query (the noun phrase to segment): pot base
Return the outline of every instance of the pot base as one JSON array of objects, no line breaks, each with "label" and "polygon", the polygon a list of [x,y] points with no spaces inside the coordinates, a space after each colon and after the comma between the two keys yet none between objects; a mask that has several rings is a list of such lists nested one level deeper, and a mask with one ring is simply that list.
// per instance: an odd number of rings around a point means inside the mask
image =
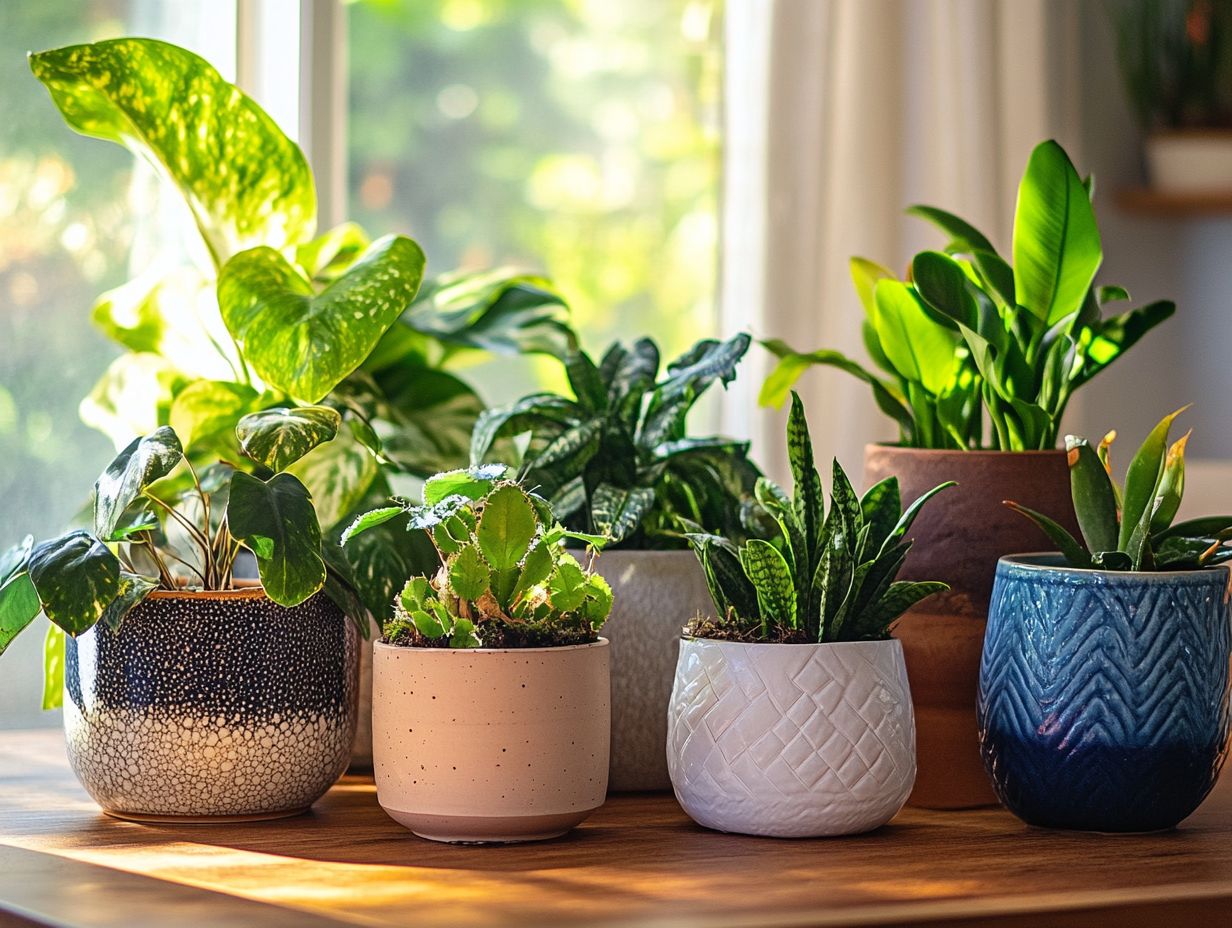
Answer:
[{"label": "pot base", "polygon": [[408,812],[382,807],[388,815],[420,838],[444,843],[459,844],[506,844],[548,840],[562,836],[586,819],[595,809],[565,813],[518,816],[482,816],[448,815]]},{"label": "pot base", "polygon": [[107,815],[117,819],[147,824],[211,825],[269,821],[299,816],[309,811],[310,805],[287,810],[244,814],[198,815],[170,815],[122,811],[104,808],[102,811]]}]

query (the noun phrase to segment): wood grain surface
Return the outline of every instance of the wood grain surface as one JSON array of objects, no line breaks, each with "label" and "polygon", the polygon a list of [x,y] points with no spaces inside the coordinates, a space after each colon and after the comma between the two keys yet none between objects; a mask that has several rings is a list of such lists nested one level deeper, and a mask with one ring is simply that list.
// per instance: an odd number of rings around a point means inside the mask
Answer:
[{"label": "wood grain surface", "polygon": [[0,732],[0,923],[109,928],[368,925],[465,926],[722,926],[937,925],[1232,925],[1232,784],[1222,784],[1200,810],[1175,832],[1140,836],[1100,836],[1034,830],[997,809],[949,813],[906,810],[887,828],[860,838],[783,841],[722,835],[693,825],[668,795],[619,795],[570,837],[535,845],[496,847],[447,847],[416,839],[382,814],[369,779],[344,779],[306,816],[277,822],[214,826],[138,825],[103,816],[77,784],[68,766],[59,732]]}]

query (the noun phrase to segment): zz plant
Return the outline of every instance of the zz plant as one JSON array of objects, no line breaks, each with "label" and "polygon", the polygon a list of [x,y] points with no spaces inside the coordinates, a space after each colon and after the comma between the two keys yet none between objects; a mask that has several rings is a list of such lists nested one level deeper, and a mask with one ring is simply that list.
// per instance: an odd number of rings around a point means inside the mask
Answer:
[{"label": "zz plant", "polygon": [[1061,551],[1070,567],[1116,571],[1195,570],[1232,561],[1232,515],[1203,517],[1174,523],[1184,493],[1185,473],[1184,455],[1189,432],[1169,445],[1168,438],[1173,421],[1183,410],[1165,416],[1151,431],[1130,462],[1122,485],[1111,474],[1110,447],[1117,433],[1110,431],[1095,449],[1084,437],[1066,436],[1073,502],[1082,537],[1081,543],[1052,518],[1008,500],[1005,504],[1035,522]]},{"label": "zz plant", "polygon": [[803,371],[815,363],[837,367],[869,383],[879,408],[897,422],[902,445],[921,448],[1021,450],[1050,449],[1056,446],[1061,420],[1073,392],[1098,374],[1176,310],[1172,302],[1160,301],[1106,318],[1104,307],[1130,298],[1124,288],[1093,284],[1103,256],[1100,235],[1092,206],[1093,182],[1081,179],[1064,150],[1052,140],[1034,148],[1019,187],[1010,260],[998,254],[988,238],[960,217],[933,207],[913,206],[908,212],[934,223],[951,239],[945,249],[917,254],[904,281],[873,261],[855,257],[851,263],[853,280],[865,314],[862,335],[876,372],[833,350],[799,353],[779,341],[766,344],[781,360],[762,388],[762,402],[779,405]]},{"label": "zz plant", "polygon": [[913,542],[905,536],[927,500],[954,483],[943,484],[929,491],[903,511],[897,477],[888,477],[859,498],[837,460],[833,462],[830,506],[827,514],[820,475],[814,465],[811,440],[802,402],[793,391],[787,436],[795,492],[791,496],[765,477],[757,479],[756,500],[777,525],[779,532],[769,540],[754,538],[739,546],[723,536],[693,530],[688,537],[701,563],[719,616],[717,621],[699,618],[685,632],[697,636],[773,642],[828,642],[884,639],[892,622],[921,599],[948,588],[943,582],[904,582],[895,579]]},{"label": "zz plant", "polygon": [[568,355],[566,369],[573,398],[545,392],[529,395],[510,405],[484,412],[472,435],[471,459],[474,466],[490,458],[496,440],[528,432],[531,436],[519,470],[523,479],[549,499],[553,512],[567,528],[580,533],[609,535],[614,546],[643,549],[684,546],[677,524],[681,517],[703,525],[708,530],[730,535],[741,532],[743,504],[749,501],[759,472],[747,456],[748,443],[721,437],[689,437],[685,420],[697,400],[714,382],[730,383],[751,341],[744,333],[727,341],[703,340],[667,366],[666,376],[660,377],[660,351],[653,341],[642,338],[630,348],[616,342],[597,364],[581,349]]},{"label": "zz plant", "polygon": [[430,575],[411,576],[393,603],[393,617],[384,627],[385,638],[393,644],[451,648],[556,646],[592,642],[612,608],[612,592],[602,577],[582,565],[562,546],[566,538],[582,541],[595,550],[607,540],[602,537],[570,532],[554,521],[548,503],[506,476],[507,468],[499,464],[437,474],[425,483],[422,504],[395,499],[394,504],[362,514],[343,534],[343,544],[390,519],[406,515],[410,529],[427,537],[437,553],[437,565]]}]

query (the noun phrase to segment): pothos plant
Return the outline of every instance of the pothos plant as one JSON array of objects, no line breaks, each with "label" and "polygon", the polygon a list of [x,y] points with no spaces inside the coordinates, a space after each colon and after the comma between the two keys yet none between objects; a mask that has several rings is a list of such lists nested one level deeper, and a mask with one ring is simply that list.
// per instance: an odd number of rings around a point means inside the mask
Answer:
[{"label": "pothos plant", "polygon": [[[409,530],[422,534],[434,548],[438,559],[431,573],[411,577],[393,602],[393,618],[384,625],[385,640],[398,645],[459,648],[556,646],[593,642],[612,608],[612,592],[603,578],[593,572],[593,553],[607,538],[572,532],[555,522],[548,502],[507,477],[507,467],[497,464],[439,474],[426,481],[421,504],[395,499],[393,504],[361,515],[344,531],[343,544],[392,518],[407,518]],[[586,543],[591,552],[585,567],[563,547],[566,538]]]},{"label": "pothos plant", "polygon": [[[199,56],[176,46],[151,39],[123,38],[31,54],[30,65],[71,128],[82,134],[125,145],[179,193],[199,233],[186,258],[175,255],[99,299],[92,312],[95,325],[126,349],[81,404],[82,418],[124,448],[133,437],[170,425],[182,441],[185,456],[200,469],[221,456],[250,469],[237,444],[236,425],[246,414],[298,404],[330,406],[342,421],[334,436],[291,465],[291,472],[311,491],[323,529],[337,533],[354,510],[389,494],[389,476],[400,473],[424,476],[466,463],[471,428],[484,405],[472,388],[446,368],[461,355],[482,351],[564,353],[575,341],[564,302],[543,279],[508,271],[445,275],[422,285],[425,257],[414,240],[397,234],[373,241],[353,222],[316,234],[316,194],[312,173],[301,150],[258,105]],[[389,531],[382,545],[358,546],[349,554],[366,603],[386,603],[388,587],[405,576],[405,536]],[[182,473],[178,482],[156,488],[180,493],[188,480]]]},{"label": "pothos plant", "polygon": [[[225,590],[232,587],[232,567],[240,549],[253,553],[264,590],[272,601],[291,608],[323,589],[367,633],[367,620],[347,564],[332,545],[323,545],[321,527],[309,490],[288,468],[321,443],[334,438],[342,418],[331,407],[280,407],[245,416],[238,425],[238,440],[254,471],[251,475],[227,461],[217,461],[200,470],[185,454],[175,430],[165,425],[130,443],[107,467],[94,487],[92,529],[77,529],[36,544],[30,536],[0,558],[0,652],[42,611],[51,622],[46,663],[54,679],[65,634],[80,635],[100,622],[114,629],[153,590]],[[57,704],[60,689],[53,679],[45,689],[45,703]]]},{"label": "pothos plant", "polygon": [[665,376],[660,377],[660,350],[646,337],[630,347],[613,343],[597,365],[586,352],[577,349],[565,358],[573,398],[545,392],[529,395],[510,405],[485,411],[477,422],[471,441],[472,465],[490,459],[496,440],[530,433],[518,474],[547,498],[557,518],[573,532],[607,534],[616,548],[684,547],[678,520],[683,517],[722,534],[738,535],[760,470],[747,458],[748,443],[724,437],[689,437],[685,423],[692,406],[714,382],[729,383],[749,346],[750,337],[742,333],[726,341],[705,339],[668,365]]},{"label": "pothos plant", "polygon": [[1076,540],[1062,525],[1045,515],[1009,500],[1004,504],[1035,522],[1060,550],[1070,567],[1116,571],[1196,570],[1232,561],[1232,515],[1207,516],[1174,523],[1183,498],[1185,479],[1185,451],[1190,432],[1169,445],[1168,435],[1179,410],[1163,418],[1151,431],[1130,462],[1122,485],[1112,475],[1110,447],[1117,434],[1110,431],[1095,449],[1085,437],[1066,436],[1073,503],[1083,540]]},{"label": "pothos plant", "polygon": [[1081,179],[1064,150],[1052,140],[1034,148],[1019,186],[1010,261],[1000,255],[986,236],[954,214],[923,205],[907,211],[935,224],[951,239],[945,249],[916,254],[906,280],[866,258],[852,259],[852,275],[865,315],[864,344],[878,373],[834,350],[799,353],[778,340],[765,343],[781,360],[762,388],[761,401],[779,406],[804,370],[815,364],[835,366],[869,383],[878,407],[898,423],[901,444],[912,447],[1017,451],[1054,448],[1067,404],[1074,391],[1098,374],[1176,310],[1173,302],[1161,301],[1105,318],[1106,306],[1130,299],[1124,288],[1093,284],[1103,256],[1092,202],[1093,182]]},{"label": "pothos plant", "polygon": [[703,567],[718,616],[714,619],[699,617],[686,628],[686,634],[702,637],[785,643],[823,643],[887,638],[893,621],[921,599],[948,588],[944,582],[904,582],[895,579],[913,543],[907,535],[920,509],[937,493],[955,484],[947,483],[930,490],[903,511],[897,477],[886,478],[859,498],[837,460],[833,461],[830,506],[827,514],[822,483],[813,461],[812,445],[802,402],[793,391],[786,437],[794,484],[792,496],[763,476],[756,482],[756,500],[779,529],[770,539],[753,538],[741,545],[693,525],[688,537]]}]

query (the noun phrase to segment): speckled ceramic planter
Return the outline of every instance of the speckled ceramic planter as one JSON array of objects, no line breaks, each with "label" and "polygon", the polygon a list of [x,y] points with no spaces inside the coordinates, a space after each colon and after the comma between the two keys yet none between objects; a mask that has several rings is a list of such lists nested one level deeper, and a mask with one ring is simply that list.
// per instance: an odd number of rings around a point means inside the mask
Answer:
[{"label": "speckled ceramic planter", "polygon": [[323,593],[290,610],[271,602],[259,588],[207,593],[156,592],[129,614],[117,631],[100,625],[68,643],[66,651],[64,717],[69,759],[82,785],[108,814],[143,821],[228,821],[276,818],[303,812],[330,787],[346,768],[356,723],[358,636],[353,625]]},{"label": "speckled ceramic planter", "polygon": [[700,564],[692,551],[637,551],[615,550],[604,553],[594,561],[596,569],[613,589],[613,610],[603,630],[611,642],[612,704],[611,759],[609,789],[613,791],[671,789],[663,746],[666,738],[667,714],[682,628],[700,613],[712,613],[713,606]]},{"label": "speckled ceramic planter", "polygon": [[610,720],[609,642],[602,639],[593,644],[559,648],[467,650],[397,647],[378,642],[374,648],[373,697],[374,769],[379,803],[390,816],[423,838],[454,843],[506,843],[553,838],[576,826],[603,803],[607,788]]},{"label": "speckled ceramic planter", "polygon": [[803,644],[768,644],[686,639],[682,642],[670,709],[667,756],[674,789],[681,806],[698,824],[721,831],[773,837],[816,837],[862,833],[886,824],[904,806],[915,777],[915,730],[902,647],[898,640]]}]

